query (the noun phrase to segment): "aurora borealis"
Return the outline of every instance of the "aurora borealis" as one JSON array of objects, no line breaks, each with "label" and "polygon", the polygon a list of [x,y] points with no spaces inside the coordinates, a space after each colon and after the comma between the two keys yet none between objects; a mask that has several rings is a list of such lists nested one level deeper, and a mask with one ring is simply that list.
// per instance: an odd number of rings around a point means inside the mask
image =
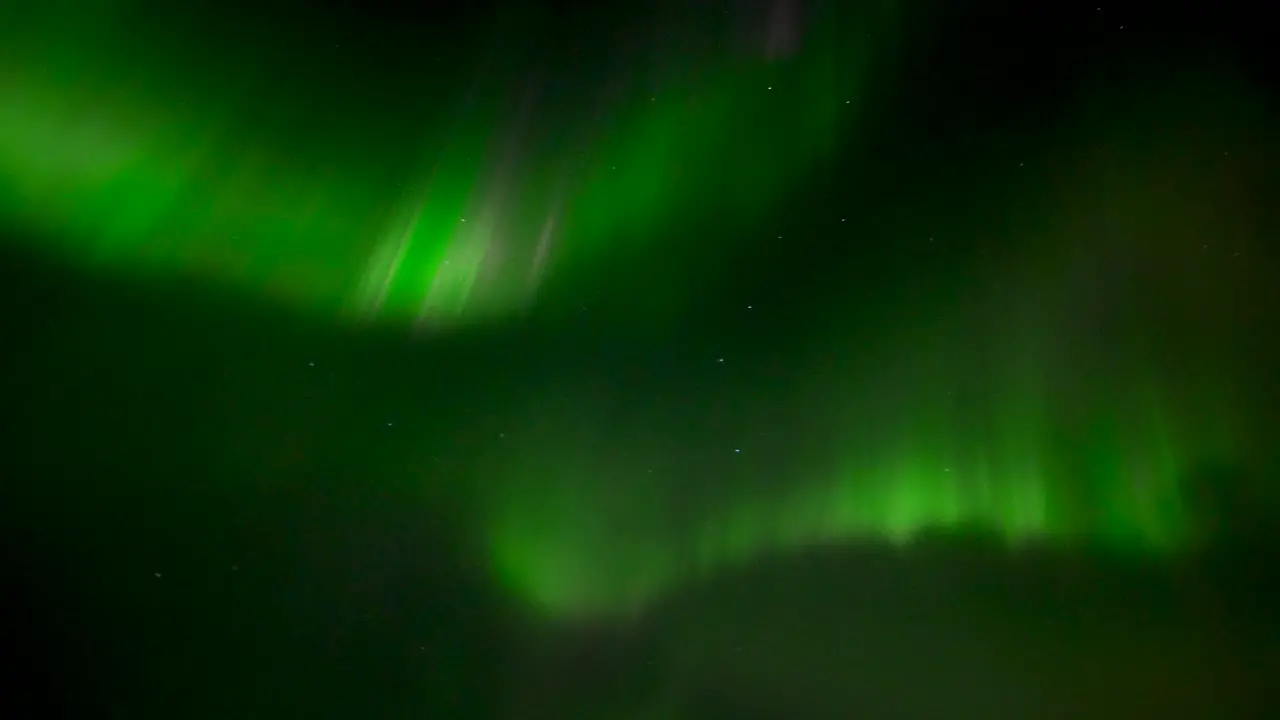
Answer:
[{"label": "aurora borealis", "polygon": [[[721,29],[656,22],[653,27],[621,28],[595,42],[622,46],[599,88],[564,99],[577,80],[542,62],[512,34],[530,10],[501,17],[476,40],[483,53],[463,61],[456,81],[426,81],[407,69],[424,60],[407,51],[395,76],[380,81],[377,103],[400,103],[399,118],[358,125],[369,90],[350,77],[326,87],[299,83],[274,100],[262,95],[262,68],[234,63],[212,67],[188,56],[161,66],[138,46],[215,40],[186,36],[200,20],[131,22],[153,11],[146,3],[100,3],[96,12],[67,14],[56,3],[5,28],[12,39],[1,135],[8,179],[3,201],[11,218],[66,238],[71,259],[119,269],[203,276],[331,317],[441,326],[501,319],[528,307],[550,263],[601,266],[612,248],[659,237],[669,219],[711,194],[745,228],[799,173],[817,163],[856,114],[858,91],[874,42],[843,48],[819,31],[788,44],[750,30],[756,11],[725,23],[736,37],[726,54],[708,51]],[[398,150],[396,159],[363,156],[352,143],[368,143],[367,131]],[[849,17],[888,31],[893,15],[870,6]],[[213,92],[198,95],[183,83],[183,63],[197,69]],[[750,147],[754,159],[727,176],[721,170]],[[354,112],[348,121],[316,120],[331,112]],[[290,144],[273,144],[280,134],[297,138]],[[224,42],[245,40],[231,31]]]},{"label": "aurora borealis", "polygon": [[[598,430],[613,391],[592,387],[560,411],[556,403],[542,403],[528,427],[550,426],[515,453],[514,493],[499,496],[499,558],[513,582],[556,612],[631,611],[678,583],[777,552],[852,542],[904,543],[923,532],[976,530],[996,535],[1011,547],[1044,543],[1158,557],[1188,552],[1207,539],[1210,511],[1187,483],[1198,466],[1246,456],[1268,463],[1268,441],[1245,430],[1237,413],[1250,403],[1214,354],[1244,340],[1187,304],[1243,318],[1253,295],[1197,277],[1179,258],[1200,236],[1179,227],[1185,217],[1217,228],[1232,260],[1251,251],[1245,234],[1232,238],[1223,189],[1189,169],[1190,159],[1166,160],[1157,148],[1197,142],[1149,117],[1126,118],[1135,125],[1152,123],[1143,134],[1153,145],[1084,169],[1050,201],[1048,213],[1076,245],[1028,253],[1016,274],[978,282],[943,309],[930,297],[918,312],[899,310],[900,323],[868,357],[842,356],[837,329],[812,357],[788,353],[788,376],[820,379],[820,389],[796,383],[765,408],[733,397],[662,400],[631,407],[646,418],[618,436]],[[669,413],[696,428],[691,434],[734,437],[709,453],[722,479],[719,489],[691,491],[693,469],[620,464],[635,436],[648,437]],[[1094,217],[1142,225],[1155,241],[1137,234],[1116,247],[1109,228],[1075,226]],[[809,443],[790,437],[809,412],[828,418],[823,442]],[[556,447],[555,437],[574,439],[570,459],[558,452],[543,465],[540,448]],[[1221,100],[1206,103],[1236,121],[1249,113]],[[754,456],[780,436],[789,450],[767,452],[767,471]],[[1193,84],[1177,85],[1178,97],[1220,92]],[[1114,175],[1141,191],[1141,200],[1108,185]],[[1219,118],[1207,117],[1193,132],[1225,132]],[[706,356],[712,374],[740,359]],[[758,350],[747,355],[748,373],[760,373]],[[658,446],[680,443],[659,433]],[[792,478],[778,487],[771,474]]]},{"label": "aurora borealis", "polygon": [[[1159,661],[1185,688],[1227,631],[1200,617],[1218,596],[1166,588],[1219,571],[1206,559],[1266,538],[1280,509],[1275,370],[1276,100],[1245,42],[1225,43],[1117,6],[1058,9],[770,0],[587,7],[529,1],[445,11],[278,0],[243,8],[130,0],[56,1],[0,9],[0,220],[13,325],[7,390],[15,400],[13,536],[78,569],[72,595],[120,617],[86,642],[125,687],[165,686],[165,703],[119,700],[125,716],[218,717],[223,672],[261,699],[249,718],[293,713],[291,696],[368,685],[316,715],[483,717],[546,719],[755,717],[744,706],[793,708],[759,717],[846,717],[838,703],[876,703],[912,692],[846,689],[968,648],[1029,698],[1090,696],[1030,657],[1018,638],[1052,638],[1077,667]],[[1021,572],[1066,598],[1048,621],[1011,589]],[[1088,582],[1137,590],[1085,617]],[[1152,620],[1125,620],[1145,646],[1115,650],[1117,618],[1149,606]],[[609,709],[565,710],[594,683]],[[705,713],[691,696],[756,698]],[[622,689],[575,675],[607,671],[618,655]],[[917,606],[936,647],[912,637]]]}]

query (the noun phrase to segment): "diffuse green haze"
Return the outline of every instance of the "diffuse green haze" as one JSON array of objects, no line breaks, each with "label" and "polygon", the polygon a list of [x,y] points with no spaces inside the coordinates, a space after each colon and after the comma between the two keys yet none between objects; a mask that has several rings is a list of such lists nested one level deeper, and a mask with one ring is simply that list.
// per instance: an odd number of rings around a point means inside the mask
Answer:
[{"label": "diffuse green haze", "polygon": [[698,217],[698,207],[714,209],[719,226],[730,232],[747,230],[772,206],[772,201],[837,146],[840,134],[850,132],[873,42],[866,37],[842,44],[834,32],[810,34],[798,56],[779,60],[747,55],[685,73],[667,72],[674,77],[646,93],[641,87],[623,94],[635,99],[604,128],[597,128],[595,159],[588,172],[589,181],[575,198],[573,220],[586,242],[607,244],[624,237],[638,243],[659,235],[676,218]]}]

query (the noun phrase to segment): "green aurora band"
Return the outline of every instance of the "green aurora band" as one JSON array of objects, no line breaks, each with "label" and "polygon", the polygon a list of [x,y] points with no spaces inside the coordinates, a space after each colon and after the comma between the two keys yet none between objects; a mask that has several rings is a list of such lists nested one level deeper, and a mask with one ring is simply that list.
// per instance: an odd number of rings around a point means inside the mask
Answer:
[{"label": "green aurora band", "polygon": [[[1014,551],[1023,546],[1086,547],[1133,557],[1160,557],[1199,541],[1200,516],[1186,505],[1185,479],[1193,459],[1235,455],[1228,425],[1220,423],[1226,403],[1201,397],[1204,414],[1187,423],[1133,376],[1116,379],[1094,395],[1086,421],[1063,420],[1051,407],[1061,400],[1029,374],[1018,380],[1015,367],[1001,367],[1010,375],[982,381],[1004,386],[992,393],[1002,399],[979,413],[959,406],[947,392],[948,383],[922,369],[885,379],[901,389],[900,401],[866,396],[848,401],[874,417],[848,422],[849,434],[821,454],[833,463],[794,458],[756,470],[750,447],[732,455],[745,470],[716,471],[717,490],[707,491],[686,458],[658,471],[646,466],[653,454],[637,446],[626,429],[591,430],[606,423],[591,416],[591,402],[569,402],[561,423],[549,418],[551,403],[539,405],[546,436],[535,435],[513,453],[502,491],[493,494],[492,544],[496,565],[508,585],[548,615],[572,617],[629,616],[691,581],[773,556],[853,543],[885,543],[903,548],[933,533],[975,532]],[[690,432],[695,438],[718,422],[710,410]],[[556,447],[556,454],[540,461],[547,447]]]},{"label": "green aurora band", "polygon": [[[184,64],[140,48],[192,40],[160,22],[161,33],[180,37],[162,44],[143,30],[127,31],[130,3],[105,3],[63,14],[54,4],[5,28],[6,69],[0,77],[0,212],[10,220],[64,242],[60,250],[69,260],[128,274],[188,275],[239,288],[309,313],[367,321],[452,326],[496,321],[527,309],[552,265],[570,267],[557,282],[573,284],[575,272],[594,277],[612,254],[635,242],[651,246],[674,216],[694,210],[711,193],[734,220],[727,227],[749,227],[795,179],[833,150],[852,113],[870,45],[849,47],[815,33],[793,56],[767,59],[757,47],[740,48],[727,57],[650,59],[646,68],[619,68],[586,119],[565,121],[541,94],[537,76],[505,83],[482,61],[451,110],[401,113],[410,120],[371,129],[384,137],[355,139],[284,107],[266,78],[235,65],[191,79],[181,74]],[[414,159],[387,167],[360,157],[360,145]],[[299,104],[359,102],[335,86],[325,101],[306,96]],[[409,79],[390,81],[378,91],[393,96],[415,92]],[[752,162],[743,162],[742,148],[751,148]]]}]

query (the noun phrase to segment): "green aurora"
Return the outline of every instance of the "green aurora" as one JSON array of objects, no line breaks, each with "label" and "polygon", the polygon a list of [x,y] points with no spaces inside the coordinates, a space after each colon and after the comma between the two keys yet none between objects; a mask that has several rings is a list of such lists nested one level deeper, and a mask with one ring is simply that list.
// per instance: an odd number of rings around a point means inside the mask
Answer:
[{"label": "green aurora", "polygon": [[[457,98],[444,110],[403,111],[407,119],[366,133],[355,118],[335,130],[287,103],[321,105],[310,112],[360,113],[354,91],[339,84],[296,98],[272,99],[259,68],[231,63],[216,72],[189,60],[204,76],[197,85],[180,74],[186,65],[131,49],[160,43],[145,30],[123,30],[133,17],[130,3],[104,3],[94,12],[36,12],[5,29],[10,58],[0,99],[0,209],[10,220],[61,239],[66,258],[123,273],[183,274],[227,284],[319,316],[438,326],[475,325],[514,316],[528,308],[552,265],[595,275],[619,249],[660,236],[662,229],[713,193],[734,219],[728,227],[749,228],[792,182],[834,148],[852,120],[871,43],[846,46],[816,32],[791,56],[771,58],[749,45],[722,57],[678,52],[615,72],[581,118],[565,118],[538,72],[499,72],[519,65],[520,57],[470,56]],[[411,93],[434,91],[408,73],[380,87],[410,109],[423,103]],[[393,148],[403,160],[389,163],[362,157],[358,147]],[[196,40],[158,22],[152,34],[174,36],[161,46]],[[505,36],[499,28],[476,44],[492,48]],[[753,148],[751,163],[742,162],[743,147]]]},{"label": "green aurora", "polygon": [[[793,55],[778,58],[748,48],[711,58],[669,56],[645,72],[611,74],[604,93],[574,117],[538,120],[556,89],[530,76],[504,84],[484,62],[473,63],[446,112],[426,113],[415,99],[405,121],[350,128],[307,130],[292,145],[277,139],[312,113],[358,101],[337,91],[323,108],[292,112],[274,106],[250,71],[235,68],[203,77],[200,92],[151,56],[125,52],[129,39],[105,4],[67,28],[64,13],[35,13],[0,33],[8,58],[0,75],[0,210],[11,223],[58,241],[49,251],[97,270],[135,278],[193,276],[318,317],[393,326],[448,327],[517,322],[549,284],[568,296],[641,253],[661,253],[665,229],[710,205],[728,234],[750,228],[856,130],[872,54],[891,54],[892,13],[866,14],[876,37],[851,43],[817,21]],[[774,553],[853,542],[905,543],[931,530],[981,529],[1009,544],[1100,545],[1119,552],[1168,553],[1197,540],[1201,522],[1186,505],[1185,475],[1199,462],[1254,452],[1236,442],[1230,417],[1237,386],[1199,367],[1190,383],[1140,358],[1124,358],[1078,393],[1060,390],[1069,374],[1054,366],[1075,337],[1059,316],[1077,307],[1072,282],[1086,273],[1050,252],[1024,259],[1026,287],[983,290],[984,300],[941,331],[918,312],[919,331],[905,331],[878,355],[895,359],[858,368],[858,390],[832,391],[825,401],[844,410],[818,453],[725,478],[717,492],[689,493],[691,467],[648,468],[623,430],[605,429],[587,395],[529,423],[539,428],[496,474],[485,523],[496,571],[510,588],[551,616],[637,612],[684,582]],[[410,159],[378,165],[353,145],[375,133],[377,148],[396,147]],[[972,332],[992,306],[1024,308],[1003,326]],[[665,294],[684,299],[691,282],[654,283],[652,303]],[[902,357],[957,358],[966,369],[950,372]],[[387,82],[390,95],[416,92],[407,75]],[[1075,197],[1086,197],[1100,173],[1081,172]],[[783,475],[789,483],[769,488],[752,473]],[[953,394],[988,398],[980,407],[958,402]],[[751,463],[752,449],[721,448]],[[1138,247],[1139,265],[1161,251]],[[560,438],[587,435],[579,449]]]}]

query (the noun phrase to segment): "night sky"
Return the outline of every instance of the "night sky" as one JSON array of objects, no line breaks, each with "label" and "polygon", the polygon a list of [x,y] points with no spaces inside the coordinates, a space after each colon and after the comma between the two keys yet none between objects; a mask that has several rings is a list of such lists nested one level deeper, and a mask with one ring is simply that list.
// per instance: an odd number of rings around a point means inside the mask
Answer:
[{"label": "night sky", "polygon": [[1280,718],[1280,379],[1280,96],[1261,11],[1242,3],[1124,4],[908,0],[773,0],[459,3],[454,11],[382,2],[271,0],[250,4],[140,0],[21,0],[0,7],[0,283],[5,299],[0,519],[5,555],[3,713],[20,718],[490,718],[497,720]]}]

